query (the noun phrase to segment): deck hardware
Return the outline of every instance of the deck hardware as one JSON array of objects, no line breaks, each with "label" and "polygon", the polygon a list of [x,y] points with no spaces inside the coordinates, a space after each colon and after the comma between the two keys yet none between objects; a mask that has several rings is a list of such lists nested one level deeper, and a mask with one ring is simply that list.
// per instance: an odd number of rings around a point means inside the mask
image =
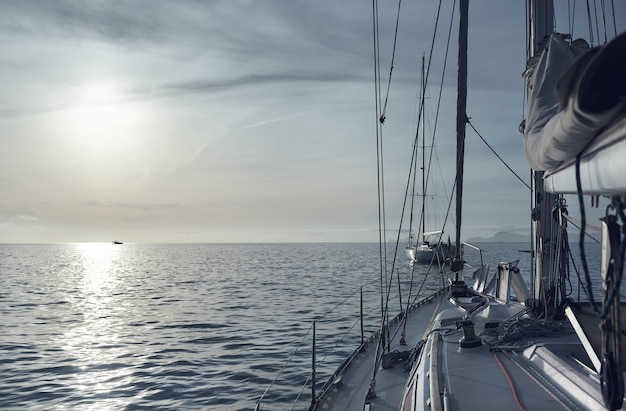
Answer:
[{"label": "deck hardware", "polygon": [[456,323],[458,329],[462,328],[463,332],[463,337],[460,341],[461,348],[474,348],[478,347],[482,345],[482,340],[475,335],[474,328],[474,323],[470,320],[464,320]]}]

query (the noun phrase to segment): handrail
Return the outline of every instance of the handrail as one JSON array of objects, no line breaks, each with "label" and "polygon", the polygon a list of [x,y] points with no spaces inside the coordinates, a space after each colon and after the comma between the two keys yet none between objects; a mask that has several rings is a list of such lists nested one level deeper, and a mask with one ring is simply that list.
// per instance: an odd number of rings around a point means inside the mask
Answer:
[{"label": "handrail", "polygon": [[466,242],[462,242],[462,244],[471,248],[478,251],[480,255],[480,265],[481,267],[484,266],[483,257],[483,250],[478,247]]}]

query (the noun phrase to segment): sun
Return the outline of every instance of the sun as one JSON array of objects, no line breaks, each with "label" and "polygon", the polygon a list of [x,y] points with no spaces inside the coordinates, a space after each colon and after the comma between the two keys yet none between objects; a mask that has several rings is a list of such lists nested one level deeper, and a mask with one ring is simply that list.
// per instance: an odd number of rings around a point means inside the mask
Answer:
[{"label": "sun", "polygon": [[85,85],[78,90],[78,104],[85,106],[94,106],[114,103],[121,98],[121,93],[113,83],[103,82],[101,83],[96,83]]},{"label": "sun", "polygon": [[111,82],[96,82],[76,87],[72,94],[69,108],[60,113],[57,124],[76,154],[88,156],[90,160],[96,160],[110,161],[126,153],[134,147],[141,138],[142,131],[145,127],[145,114],[138,102],[131,101],[122,88]]}]

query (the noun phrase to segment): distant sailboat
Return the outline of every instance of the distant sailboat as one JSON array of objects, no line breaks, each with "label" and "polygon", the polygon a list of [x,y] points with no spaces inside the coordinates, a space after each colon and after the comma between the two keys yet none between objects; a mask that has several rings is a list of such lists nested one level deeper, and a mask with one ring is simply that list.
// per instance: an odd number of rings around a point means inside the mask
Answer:
[{"label": "distant sailboat", "polygon": [[[413,163],[412,165],[413,171],[411,184],[412,188],[411,205],[411,211],[409,225],[409,239],[405,249],[406,258],[411,262],[433,264],[437,265],[449,260],[454,256],[455,252],[449,240],[447,244],[440,241],[444,230],[426,231],[427,217],[428,212],[426,204],[429,170],[427,169],[426,152],[426,143],[425,94],[426,88],[425,59],[422,55],[422,74],[421,95],[419,113],[418,117],[421,122],[422,132],[421,147],[419,141],[419,130],[420,124],[418,124],[414,149]],[[421,197],[421,209],[418,226],[417,237],[422,239],[416,241],[412,233],[413,227],[413,220],[414,200],[416,196]],[[415,190],[418,165],[418,156],[417,154],[419,147],[421,155],[421,194],[416,195]]]}]

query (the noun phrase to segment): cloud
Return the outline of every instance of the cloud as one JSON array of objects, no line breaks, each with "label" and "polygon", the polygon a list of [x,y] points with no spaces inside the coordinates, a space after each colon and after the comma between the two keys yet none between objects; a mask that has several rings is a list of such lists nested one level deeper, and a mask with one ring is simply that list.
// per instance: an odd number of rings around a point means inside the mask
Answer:
[{"label": "cloud", "polygon": [[8,208],[0,206],[0,222],[9,223],[19,223],[24,224],[33,223],[39,221],[40,219],[36,213],[27,208]]},{"label": "cloud", "polygon": [[18,215],[17,216],[17,220],[23,221],[27,221],[31,222],[38,221],[39,219],[38,217],[31,215],[26,215],[20,214]]},{"label": "cloud", "polygon": [[[353,82],[366,80],[358,75],[349,73],[319,73],[313,72],[293,73],[278,73],[247,75],[237,77],[216,79],[202,79],[158,85],[152,88],[136,88],[131,90],[115,99],[100,104],[105,105],[140,102],[168,98],[173,98],[210,92],[231,90],[243,87],[253,87],[257,86],[270,87],[281,84],[291,84],[301,88],[303,84]],[[75,106],[70,102],[47,106],[13,107],[0,109],[0,118],[15,118],[39,115],[71,109]]]},{"label": "cloud", "polygon": [[21,34],[26,36],[39,35],[79,37],[99,37],[120,42],[157,41],[164,39],[159,33],[159,29],[165,21],[168,12],[168,8],[145,7],[147,2],[143,1],[85,1],[81,2],[67,1],[18,1],[3,1],[3,18],[0,22],[0,30]]},{"label": "cloud", "polygon": [[150,211],[162,209],[174,209],[181,208],[183,205],[176,203],[125,203],[121,202],[109,201],[90,200],[81,204],[88,207],[98,208],[115,209],[125,209],[146,211]]},{"label": "cloud", "polygon": [[271,87],[278,84],[298,84],[299,87],[302,83],[330,83],[350,81],[363,81],[365,79],[357,74],[349,73],[317,72],[281,72],[262,74],[253,74],[227,78],[213,79],[203,79],[162,85],[152,89],[138,89],[134,90],[129,99],[138,99],[172,97],[206,92],[211,91],[229,89],[247,86],[258,86]]}]

